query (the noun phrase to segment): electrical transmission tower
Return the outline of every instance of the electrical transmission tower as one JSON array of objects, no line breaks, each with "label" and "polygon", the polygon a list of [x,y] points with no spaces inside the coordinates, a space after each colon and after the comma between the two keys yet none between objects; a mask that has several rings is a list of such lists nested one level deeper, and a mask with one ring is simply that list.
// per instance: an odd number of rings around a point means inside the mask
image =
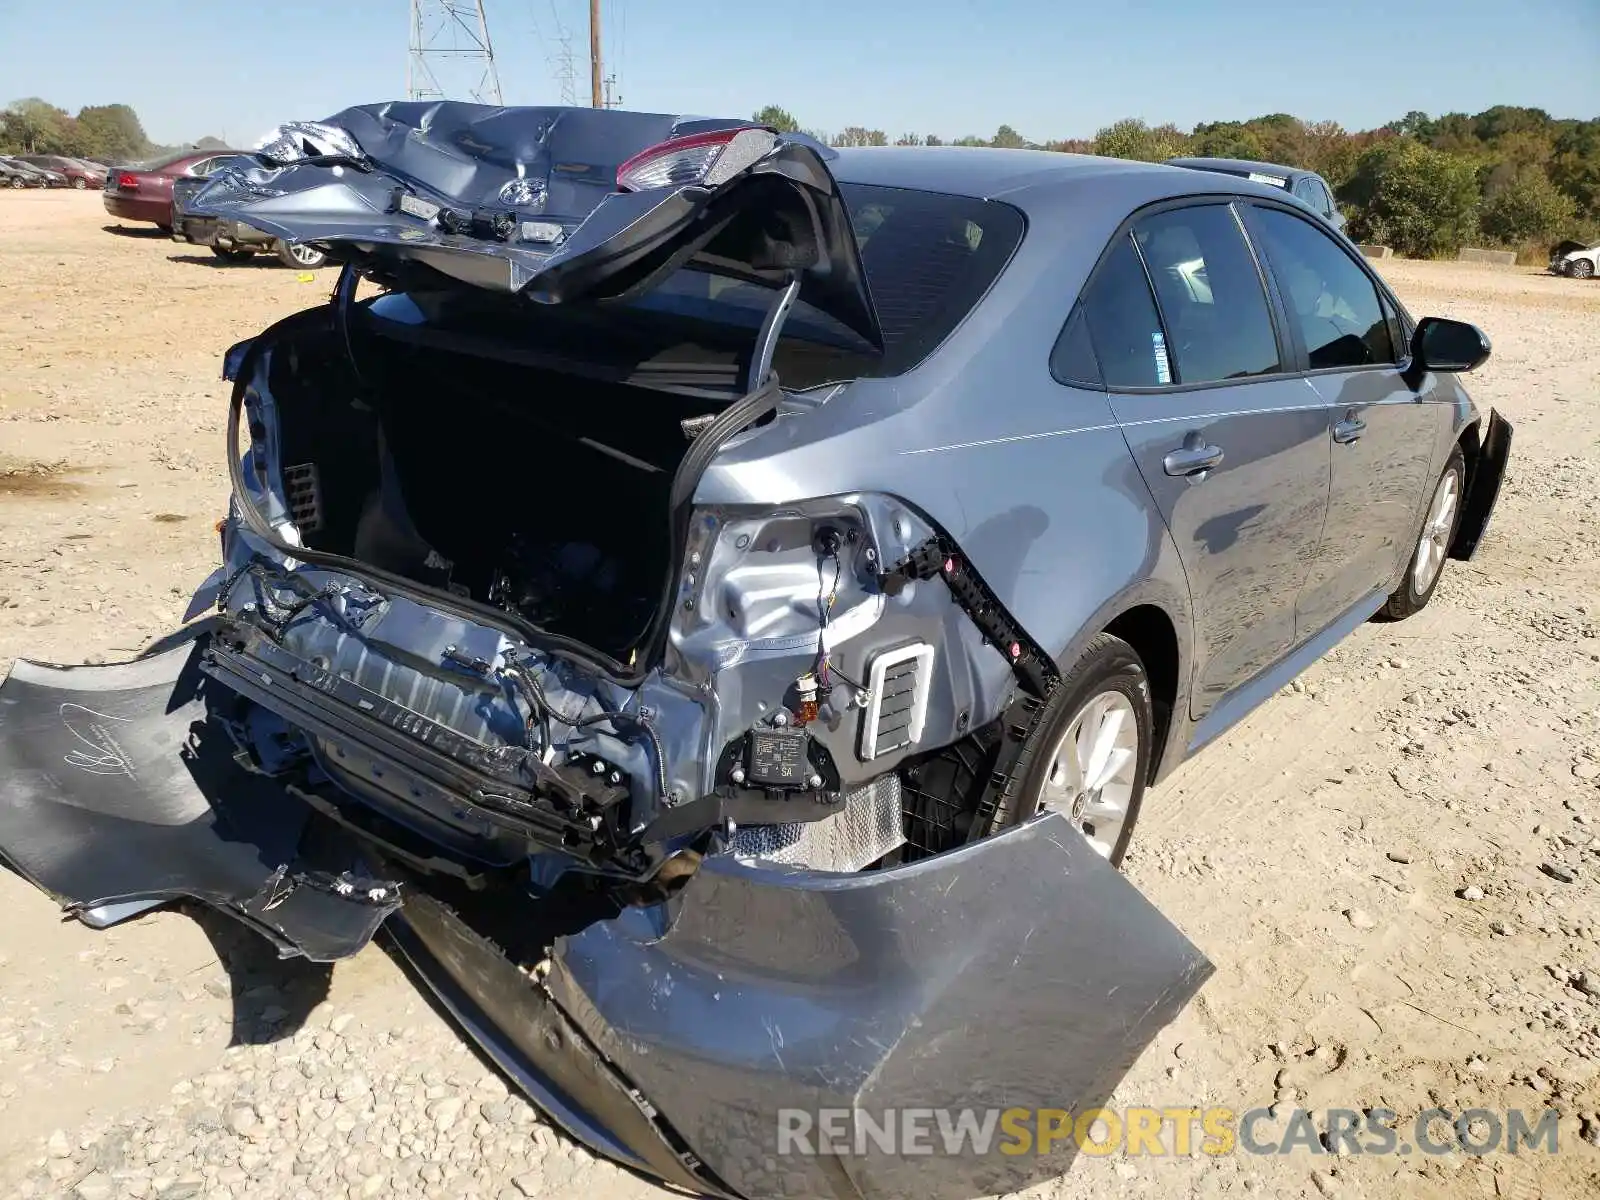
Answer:
[{"label": "electrical transmission tower", "polygon": [[482,0],[410,0],[410,31],[407,76],[407,98],[413,100],[444,99],[451,92],[465,91],[475,102],[498,105],[504,103]]},{"label": "electrical transmission tower", "polygon": [[560,87],[562,106],[577,106],[577,71],[571,32],[559,25],[556,39],[557,49],[553,57],[553,68]]}]

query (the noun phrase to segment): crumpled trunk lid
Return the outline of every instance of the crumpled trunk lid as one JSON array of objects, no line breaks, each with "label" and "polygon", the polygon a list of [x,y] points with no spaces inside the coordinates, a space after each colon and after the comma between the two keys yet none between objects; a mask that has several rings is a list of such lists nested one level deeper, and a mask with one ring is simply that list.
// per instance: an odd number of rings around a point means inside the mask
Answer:
[{"label": "crumpled trunk lid", "polygon": [[220,170],[190,203],[195,214],[231,217],[291,243],[314,242],[338,258],[391,278],[415,280],[419,269],[469,285],[518,293],[545,303],[624,297],[647,289],[684,264],[782,285],[793,272],[802,276],[801,297],[879,348],[882,341],[849,215],[825,160],[833,153],[803,135],[783,135],[751,126],[700,179],[635,191],[619,190],[616,170],[639,152],[671,139],[748,126],[745,122],[574,108],[500,108],[455,102],[393,102],[352,108],[312,125],[286,126],[251,167]]}]

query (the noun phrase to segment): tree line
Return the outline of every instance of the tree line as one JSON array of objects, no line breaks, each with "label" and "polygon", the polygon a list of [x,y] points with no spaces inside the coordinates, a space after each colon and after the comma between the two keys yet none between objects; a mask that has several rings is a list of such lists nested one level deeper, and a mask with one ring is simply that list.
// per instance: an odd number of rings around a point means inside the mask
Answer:
[{"label": "tree line", "polygon": [[[149,157],[179,148],[157,145],[148,138],[133,107],[121,103],[80,107],[76,115],[36,97],[14,101],[0,112],[0,154],[50,154],[85,158],[113,165]],[[224,142],[208,136],[193,144],[198,149],[224,148]]]},{"label": "tree line", "polygon": [[968,136],[946,141],[937,136],[907,132],[891,139],[883,130],[851,126],[831,135],[803,129],[794,115],[773,104],[753,114],[755,120],[781,130],[805,132],[833,146],[946,145],[1033,148],[1158,162],[1178,155],[1239,158],[1314,170],[1330,182],[1356,240],[1385,244],[1411,257],[1447,257],[1466,244],[1505,245],[1540,261],[1551,242],[1568,239],[1600,241],[1600,119],[1555,119],[1542,109],[1499,105],[1474,115],[1451,113],[1434,118],[1418,110],[1377,129],[1352,132],[1331,121],[1308,122],[1281,112],[1243,121],[1200,123],[1187,133],[1173,124],[1150,126],[1138,119],[1119,120],[1088,138],[1032,142],[1005,124],[990,138]]}]

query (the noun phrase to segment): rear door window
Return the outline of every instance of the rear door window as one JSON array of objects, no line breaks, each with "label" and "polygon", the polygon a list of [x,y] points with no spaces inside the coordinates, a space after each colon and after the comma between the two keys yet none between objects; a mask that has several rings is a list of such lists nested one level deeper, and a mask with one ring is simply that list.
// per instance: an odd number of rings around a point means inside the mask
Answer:
[{"label": "rear door window", "polygon": [[1313,181],[1316,193],[1319,198],[1319,202],[1316,206],[1325,216],[1332,216],[1336,210],[1336,205],[1326,185],[1319,179]]},{"label": "rear door window", "polygon": [[[1100,375],[1108,388],[1144,388],[1166,386],[1175,382],[1163,331],[1142,264],[1134,247],[1131,234],[1123,234],[1104,257],[1079,303]],[[1091,366],[1086,364],[1074,321],[1070,322],[1052,357],[1052,369],[1063,382],[1093,383]]]},{"label": "rear door window", "polygon": [[1313,222],[1278,208],[1258,207],[1252,211],[1251,225],[1276,277],[1290,320],[1297,329],[1311,370],[1348,368],[1395,363],[1397,356],[1390,323],[1373,281],[1327,231]]},{"label": "rear door window", "polygon": [[1158,301],[1176,383],[1193,385],[1271,374],[1283,370],[1276,335],[1258,268],[1229,204],[1210,204],[1167,210],[1136,221],[1133,233]]}]

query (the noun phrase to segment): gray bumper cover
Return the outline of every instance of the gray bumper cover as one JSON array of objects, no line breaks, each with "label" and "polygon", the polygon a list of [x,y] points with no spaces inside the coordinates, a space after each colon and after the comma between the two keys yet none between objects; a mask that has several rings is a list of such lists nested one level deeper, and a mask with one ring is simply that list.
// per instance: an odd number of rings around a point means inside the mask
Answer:
[{"label": "gray bumper cover", "polygon": [[[475,1038],[565,1127],[600,1151],[686,1187],[749,1198],[783,1195],[939,1200],[1012,1191],[1063,1172],[1074,1153],[1069,1140],[1049,1154],[890,1155],[869,1140],[860,1154],[780,1155],[782,1111],[857,1110],[877,1122],[909,1109],[1086,1109],[1103,1103],[1135,1057],[1193,996],[1212,969],[1200,953],[1059,816],[1050,816],[947,855],[884,871],[830,876],[712,856],[673,901],[598,923],[556,942],[541,986],[425,897],[396,932],[402,948]],[[256,928],[286,953],[331,960],[356,952],[398,904],[392,891],[378,900],[324,886],[361,873],[361,850],[269,779],[241,770],[211,708],[232,698],[199,673],[192,641],[129,664],[69,669],[18,663],[0,690],[0,856],[91,924],[104,925],[179,895],[196,897]]]}]

